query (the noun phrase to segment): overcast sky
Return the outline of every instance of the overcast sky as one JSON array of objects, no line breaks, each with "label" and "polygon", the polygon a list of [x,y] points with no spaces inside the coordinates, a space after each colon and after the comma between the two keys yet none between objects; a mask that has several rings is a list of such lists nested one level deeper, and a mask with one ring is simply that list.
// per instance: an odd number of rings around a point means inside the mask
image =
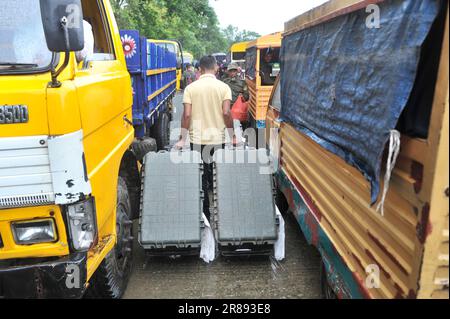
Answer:
[{"label": "overcast sky", "polygon": [[231,24],[239,28],[257,32],[263,35],[279,31],[283,31],[284,27],[284,23],[306,11],[327,1],[328,0],[209,0],[211,4],[215,9],[222,27],[225,27]]}]

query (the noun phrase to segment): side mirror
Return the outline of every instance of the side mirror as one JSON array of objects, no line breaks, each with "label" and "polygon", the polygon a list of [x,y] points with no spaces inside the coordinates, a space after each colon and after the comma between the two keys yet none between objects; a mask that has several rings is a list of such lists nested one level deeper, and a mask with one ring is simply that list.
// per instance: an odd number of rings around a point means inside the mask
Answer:
[{"label": "side mirror", "polygon": [[53,52],[64,52],[81,51],[84,47],[84,41],[83,18],[81,0],[40,0],[41,16],[48,49]]}]

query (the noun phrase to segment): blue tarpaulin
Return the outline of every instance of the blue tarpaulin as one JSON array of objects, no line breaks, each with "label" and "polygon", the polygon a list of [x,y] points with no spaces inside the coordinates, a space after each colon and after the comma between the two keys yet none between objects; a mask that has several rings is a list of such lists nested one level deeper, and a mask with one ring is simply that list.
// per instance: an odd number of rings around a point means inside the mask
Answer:
[{"label": "blue tarpaulin", "polygon": [[256,78],[256,74],[257,54],[257,48],[255,47],[251,47],[253,48],[248,49],[246,53],[246,76],[253,80]]},{"label": "blue tarpaulin", "polygon": [[283,39],[282,52],[282,74],[281,78],[282,106],[281,117],[325,148],[341,157],[350,164],[358,168],[372,184],[372,205],[376,202],[379,195],[382,159],[386,144],[390,136],[390,131],[396,128],[399,118],[407,104],[416,80],[422,47],[440,10],[442,2],[437,0],[393,0],[380,3],[380,28],[369,29],[366,24],[369,14],[362,10],[338,17],[328,22],[288,35]]}]

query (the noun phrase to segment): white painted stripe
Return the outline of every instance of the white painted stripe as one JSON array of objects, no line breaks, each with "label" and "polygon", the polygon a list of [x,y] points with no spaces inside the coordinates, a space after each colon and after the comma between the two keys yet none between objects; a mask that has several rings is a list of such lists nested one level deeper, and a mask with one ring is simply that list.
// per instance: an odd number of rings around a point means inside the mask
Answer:
[{"label": "white painted stripe", "polygon": [[[46,136],[37,136],[33,137],[28,137],[6,138],[0,138],[0,150],[12,150],[18,149],[41,148],[46,148],[47,146],[48,137]],[[45,145],[41,145],[40,141],[45,141]]]},{"label": "white painted stripe", "polygon": [[9,168],[0,168],[0,178],[3,177],[8,177],[12,179],[18,176],[24,175],[43,174],[49,174],[51,173],[50,166],[48,165],[43,165],[39,166],[29,166],[25,167]]},{"label": "white painted stripe", "polygon": [[53,185],[48,183],[47,184],[35,185],[10,186],[6,187],[0,187],[0,197],[9,197],[20,196],[30,194],[32,194],[53,193]]},{"label": "white painted stripe", "polygon": [[32,156],[39,156],[48,155],[48,148],[44,147],[42,148],[33,148],[25,149],[5,150],[0,150],[0,158],[4,158]]},{"label": "white painted stripe", "polygon": [[41,166],[50,165],[49,155],[43,155],[41,156],[26,156],[18,157],[4,158],[0,158],[0,168],[4,169],[34,166]]},{"label": "white painted stripe", "polygon": [[[51,174],[34,174],[32,175],[28,175],[16,176],[12,178],[10,177],[0,177],[0,187],[22,186],[31,185],[51,184],[52,182],[52,178]],[[0,196],[2,195],[0,192]],[[22,194],[24,193],[19,193]]]}]

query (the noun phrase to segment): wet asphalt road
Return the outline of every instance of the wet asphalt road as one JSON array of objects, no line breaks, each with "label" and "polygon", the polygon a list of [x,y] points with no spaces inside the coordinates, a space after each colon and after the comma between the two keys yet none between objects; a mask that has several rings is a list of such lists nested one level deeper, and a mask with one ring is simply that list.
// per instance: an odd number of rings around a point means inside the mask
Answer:
[{"label": "wet asphalt road", "polygon": [[[286,259],[282,262],[278,262],[272,258],[219,258],[211,264],[206,264],[197,257],[187,257],[176,259],[147,257],[136,239],[133,270],[129,285],[124,298],[129,299],[195,299],[199,298],[230,299],[304,299],[321,298],[319,269],[320,260],[316,250],[309,246],[301,233],[295,220],[291,215],[285,216],[286,224]],[[171,139],[175,140],[180,133],[175,131],[180,125],[179,121],[182,111],[181,96],[177,96],[175,100],[176,111],[172,125],[173,133]]]}]

